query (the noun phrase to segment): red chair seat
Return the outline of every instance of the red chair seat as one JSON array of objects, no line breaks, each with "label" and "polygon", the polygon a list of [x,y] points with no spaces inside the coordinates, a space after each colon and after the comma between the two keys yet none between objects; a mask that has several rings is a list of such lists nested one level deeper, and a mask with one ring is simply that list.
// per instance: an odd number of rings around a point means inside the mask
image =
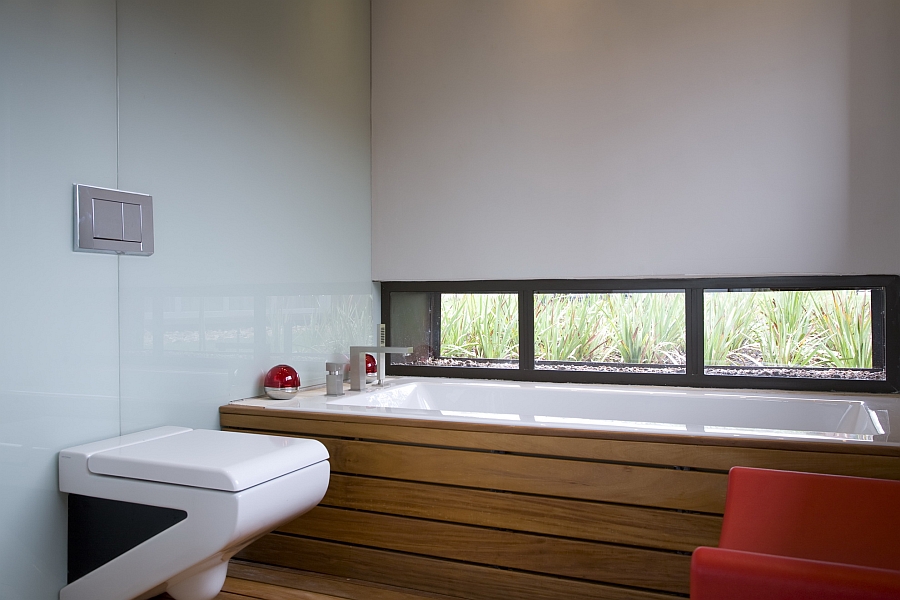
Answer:
[{"label": "red chair seat", "polygon": [[740,600],[753,598],[802,600],[807,599],[900,600],[900,481],[895,481],[735,467],[730,471],[720,548],[698,548],[693,554],[691,568],[691,598],[695,600]]},{"label": "red chair seat", "polygon": [[889,570],[715,548],[701,547],[696,550],[692,559],[691,574],[691,599],[698,600],[728,599],[733,600],[897,600],[900,596],[900,572]]}]

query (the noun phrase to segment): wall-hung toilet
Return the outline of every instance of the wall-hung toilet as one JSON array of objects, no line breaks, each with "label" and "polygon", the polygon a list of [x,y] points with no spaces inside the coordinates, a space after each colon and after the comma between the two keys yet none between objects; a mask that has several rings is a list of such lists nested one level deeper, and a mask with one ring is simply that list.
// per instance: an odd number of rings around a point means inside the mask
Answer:
[{"label": "wall-hung toilet", "polygon": [[330,472],[327,449],[316,440],[172,427],[163,427],[62,450],[59,455],[59,490],[69,493],[69,582],[60,592],[60,600],[127,600],[148,598],[166,591],[178,600],[210,600],[216,596],[224,583],[229,558],[256,539],[314,507],[326,493]]}]

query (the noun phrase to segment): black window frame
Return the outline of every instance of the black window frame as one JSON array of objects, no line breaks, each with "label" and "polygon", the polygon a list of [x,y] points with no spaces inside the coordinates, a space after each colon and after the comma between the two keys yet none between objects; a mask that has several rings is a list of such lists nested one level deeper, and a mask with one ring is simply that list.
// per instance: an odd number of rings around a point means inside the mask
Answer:
[{"label": "black window frame", "polygon": [[[381,282],[381,313],[390,345],[390,296],[395,292],[466,293],[514,293],[519,295],[519,365],[517,369],[481,367],[447,367],[394,364],[386,357],[387,375],[568,383],[594,383],[714,388],[881,393],[900,392],[900,275],[868,275],[863,276],[806,276],[609,279],[574,280],[570,279]],[[827,379],[747,375],[709,375],[704,372],[704,291],[739,290],[753,289],[779,291],[822,291],[869,288],[884,288],[883,305],[872,294],[873,368],[883,361],[885,373],[884,380]],[[534,294],[539,293],[571,293],[681,291],[685,293],[686,370],[685,374],[609,372],[534,369]],[[440,332],[439,309],[432,323]],[[883,343],[878,343],[878,338],[883,331]]]}]

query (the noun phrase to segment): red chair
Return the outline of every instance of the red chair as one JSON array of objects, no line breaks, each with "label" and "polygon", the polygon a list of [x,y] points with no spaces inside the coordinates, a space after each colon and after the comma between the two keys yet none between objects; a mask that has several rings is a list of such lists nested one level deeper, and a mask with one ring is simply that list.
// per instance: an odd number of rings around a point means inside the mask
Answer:
[{"label": "red chair", "polygon": [[699,547],[692,556],[690,587],[692,600],[782,600],[849,600],[900,600],[900,481],[895,481],[738,467],[733,467],[729,475],[724,522],[718,548]]}]

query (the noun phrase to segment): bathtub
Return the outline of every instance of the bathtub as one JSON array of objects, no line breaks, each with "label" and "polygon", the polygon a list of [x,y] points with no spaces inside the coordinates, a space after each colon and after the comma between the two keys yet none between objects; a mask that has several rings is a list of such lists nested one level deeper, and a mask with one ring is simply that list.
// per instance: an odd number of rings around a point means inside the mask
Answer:
[{"label": "bathtub", "polygon": [[312,412],[344,412],[391,418],[404,418],[547,428],[604,430],[699,436],[802,439],[868,442],[885,442],[890,431],[887,412],[865,396],[653,387],[508,382],[450,379],[401,377],[390,379],[384,387],[371,386],[363,392],[351,392],[336,398],[324,396],[324,389],[312,389],[291,400],[276,401],[259,398],[238,401],[232,404]]},{"label": "bathtub", "polygon": [[[577,385],[402,377],[389,380],[388,386],[327,398],[323,388],[310,388],[288,401],[248,399],[220,407],[220,425],[226,430],[317,439],[328,448],[332,473],[329,489],[319,508],[248,547],[238,558],[248,561],[461,597],[622,598],[626,588],[632,598],[674,598],[689,595],[690,552],[699,546],[714,546],[718,542],[730,468],[740,466],[900,480],[900,443],[888,437],[888,411],[896,410],[898,396],[799,393],[597,385]],[[534,597],[521,590],[540,590]]]}]

